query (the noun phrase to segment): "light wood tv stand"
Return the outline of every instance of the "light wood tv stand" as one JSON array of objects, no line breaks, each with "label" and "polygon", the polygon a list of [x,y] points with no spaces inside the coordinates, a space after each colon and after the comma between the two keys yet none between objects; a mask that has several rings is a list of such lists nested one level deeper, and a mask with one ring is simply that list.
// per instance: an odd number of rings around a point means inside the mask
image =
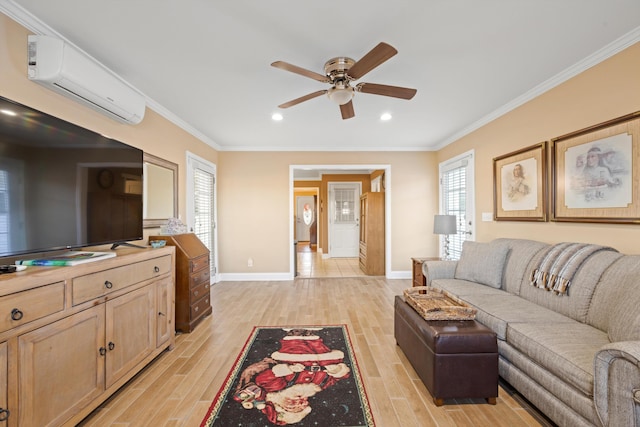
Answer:
[{"label": "light wood tv stand", "polygon": [[0,275],[0,425],[12,427],[74,426],[90,413],[161,353],[175,345],[174,310],[175,253],[173,246],[157,249],[117,249],[117,257],[69,267],[28,267],[25,271]]}]

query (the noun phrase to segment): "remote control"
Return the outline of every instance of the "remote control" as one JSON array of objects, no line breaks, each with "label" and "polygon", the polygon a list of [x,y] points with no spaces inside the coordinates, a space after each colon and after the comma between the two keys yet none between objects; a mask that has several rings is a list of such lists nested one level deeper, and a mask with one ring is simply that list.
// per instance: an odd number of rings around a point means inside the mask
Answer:
[{"label": "remote control", "polygon": [[16,271],[17,269],[15,265],[0,265],[0,273],[11,273]]}]

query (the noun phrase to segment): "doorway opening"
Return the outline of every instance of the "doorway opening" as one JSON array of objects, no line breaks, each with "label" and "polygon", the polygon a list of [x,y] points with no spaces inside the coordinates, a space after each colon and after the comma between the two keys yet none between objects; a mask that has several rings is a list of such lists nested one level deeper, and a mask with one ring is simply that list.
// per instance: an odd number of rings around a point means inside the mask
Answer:
[{"label": "doorway opening", "polygon": [[[336,242],[337,235],[329,236],[329,215],[331,209],[338,209],[334,199],[331,204],[328,188],[330,183],[362,182],[358,195],[354,199],[354,210],[359,208],[359,197],[362,192],[377,191],[385,191],[384,267],[386,272],[390,271],[391,216],[390,211],[391,192],[389,191],[391,180],[391,166],[386,164],[363,164],[359,165],[290,165],[290,219],[291,277],[348,277],[366,275],[359,267],[359,254],[349,255],[333,253],[329,245]],[[298,245],[298,220],[297,195],[300,188],[318,188],[318,196],[314,213],[317,223],[316,245],[304,243]],[[355,247],[359,249],[359,233],[357,229],[354,235]],[[383,175],[384,179],[374,178],[376,173]],[[343,207],[346,200],[341,200]],[[358,220],[360,215],[354,215]]]}]

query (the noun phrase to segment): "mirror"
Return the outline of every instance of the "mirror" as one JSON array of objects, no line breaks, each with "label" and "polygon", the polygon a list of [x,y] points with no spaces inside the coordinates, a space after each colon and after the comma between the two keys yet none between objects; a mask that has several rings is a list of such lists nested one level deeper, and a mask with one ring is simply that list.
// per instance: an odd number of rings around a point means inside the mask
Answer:
[{"label": "mirror", "polygon": [[146,153],[144,153],[144,157],[143,174],[144,178],[143,205],[143,224],[144,228],[152,228],[159,227],[165,223],[171,217],[178,218],[178,165],[168,161]]}]

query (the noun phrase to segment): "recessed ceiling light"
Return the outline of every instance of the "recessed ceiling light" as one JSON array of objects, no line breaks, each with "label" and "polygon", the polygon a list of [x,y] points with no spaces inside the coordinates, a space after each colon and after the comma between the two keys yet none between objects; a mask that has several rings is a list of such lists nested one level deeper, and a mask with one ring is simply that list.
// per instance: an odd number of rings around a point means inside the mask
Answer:
[{"label": "recessed ceiling light", "polygon": [[392,117],[393,116],[389,113],[383,113],[380,118],[380,120],[385,121],[387,121],[391,119]]},{"label": "recessed ceiling light", "polygon": [[2,112],[4,114],[11,116],[18,116],[16,115],[18,114],[13,111],[5,109],[1,109],[0,112]]},{"label": "recessed ceiling light", "polygon": [[280,121],[284,119],[283,118],[282,114],[278,113],[273,113],[272,116],[272,120],[276,121]]}]

